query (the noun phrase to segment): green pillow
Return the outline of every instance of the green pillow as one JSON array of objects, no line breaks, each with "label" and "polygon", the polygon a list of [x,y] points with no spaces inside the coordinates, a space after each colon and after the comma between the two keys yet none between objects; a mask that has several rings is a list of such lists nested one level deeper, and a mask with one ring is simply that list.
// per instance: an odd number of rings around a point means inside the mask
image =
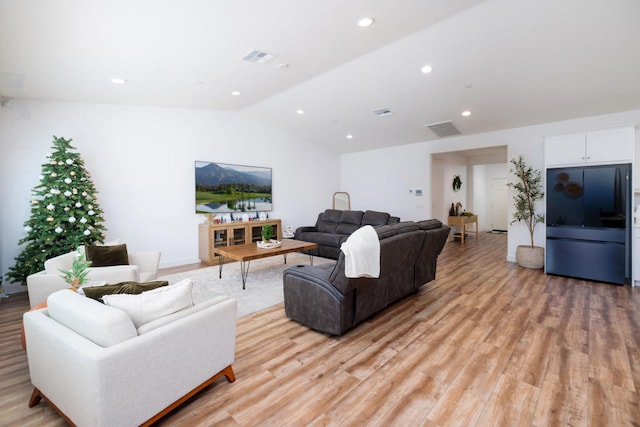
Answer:
[{"label": "green pillow", "polygon": [[129,263],[126,244],[119,244],[121,245],[101,246],[95,246],[91,245],[85,247],[86,260],[91,261],[91,267],[101,267],[121,265],[128,265]]},{"label": "green pillow", "polygon": [[160,287],[168,285],[168,281],[152,281],[150,282],[123,282],[116,284],[97,286],[84,287],[82,290],[87,297],[97,300],[101,302],[104,295],[117,294],[137,294]]}]

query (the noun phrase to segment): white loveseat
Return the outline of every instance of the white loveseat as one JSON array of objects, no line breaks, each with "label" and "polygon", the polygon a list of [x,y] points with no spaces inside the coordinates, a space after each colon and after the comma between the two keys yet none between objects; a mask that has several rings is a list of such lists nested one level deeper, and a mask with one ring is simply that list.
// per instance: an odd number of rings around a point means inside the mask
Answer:
[{"label": "white loveseat", "polygon": [[[156,279],[161,255],[159,251],[148,251],[128,254],[129,265],[120,265],[104,267],[90,267],[87,277],[89,281],[105,281],[111,284],[128,281],[148,282]],[[45,261],[43,271],[27,276],[27,284],[30,306],[33,307],[45,301],[50,294],[56,291],[69,288],[69,284],[61,277],[60,270],[70,270],[74,259],[78,252],[70,252]]]},{"label": "white loveseat", "polygon": [[[79,426],[134,426],[153,422],[223,375],[232,383],[235,379],[231,364],[234,360],[237,300],[194,286],[190,291],[193,305],[136,327],[129,314],[122,309],[106,305],[68,290],[55,291],[47,300],[47,308],[33,310],[24,314],[24,327],[30,375],[34,390],[28,406],[36,406],[42,398],[72,423]],[[177,284],[158,289],[173,289]],[[145,306],[159,306],[145,302]]]}]

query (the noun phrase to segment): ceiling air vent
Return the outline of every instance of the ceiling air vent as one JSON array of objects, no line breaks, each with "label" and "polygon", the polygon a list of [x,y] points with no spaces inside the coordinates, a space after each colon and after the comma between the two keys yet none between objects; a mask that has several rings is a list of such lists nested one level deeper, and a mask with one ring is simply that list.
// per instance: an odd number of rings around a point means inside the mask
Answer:
[{"label": "ceiling air vent", "polygon": [[241,59],[245,61],[262,64],[266,63],[276,57],[276,55],[269,53],[256,50],[252,50],[243,56]]},{"label": "ceiling air vent", "polygon": [[388,108],[382,108],[373,111],[377,116],[382,117],[389,116],[393,114],[393,112]]},{"label": "ceiling air vent", "polygon": [[443,122],[437,123],[426,125],[424,125],[436,134],[440,138],[457,135],[462,134],[455,126],[451,121],[447,121]]}]

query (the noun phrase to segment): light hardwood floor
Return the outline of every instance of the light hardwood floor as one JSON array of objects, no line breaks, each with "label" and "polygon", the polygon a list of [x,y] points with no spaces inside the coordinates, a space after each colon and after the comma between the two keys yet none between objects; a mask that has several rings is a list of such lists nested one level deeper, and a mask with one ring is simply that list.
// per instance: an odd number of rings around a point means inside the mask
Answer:
[{"label": "light hardwood floor", "polygon": [[[418,293],[395,304],[339,338],[319,334],[285,318],[282,304],[238,320],[235,372],[238,380],[233,384],[221,379],[158,424],[169,426],[234,426],[269,425],[360,426],[364,425],[397,426],[536,426],[559,425],[584,426],[640,426],[640,289],[545,275],[542,271],[527,270],[506,262],[506,236],[483,233],[478,240],[447,243],[438,263],[437,279],[423,287]],[[25,296],[13,296],[0,302],[0,425],[64,425],[63,421],[44,402],[31,410],[26,405],[31,391],[25,354],[20,347],[20,315],[29,306]]]}]

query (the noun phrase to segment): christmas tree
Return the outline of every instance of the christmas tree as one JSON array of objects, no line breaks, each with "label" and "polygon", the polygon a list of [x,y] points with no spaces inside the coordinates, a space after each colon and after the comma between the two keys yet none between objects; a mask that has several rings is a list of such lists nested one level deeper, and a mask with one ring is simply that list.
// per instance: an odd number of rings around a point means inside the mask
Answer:
[{"label": "christmas tree", "polygon": [[43,164],[40,184],[32,190],[31,216],[24,224],[27,235],[18,242],[26,245],[21,254],[17,257],[15,266],[11,267],[6,276],[14,282],[25,284],[27,276],[44,269],[44,262],[53,257],[76,250],[80,246],[104,241],[105,232],[103,212],[98,204],[95,187],[81,157],[70,144],[71,140],[54,137],[52,153],[47,156],[48,162]]}]

